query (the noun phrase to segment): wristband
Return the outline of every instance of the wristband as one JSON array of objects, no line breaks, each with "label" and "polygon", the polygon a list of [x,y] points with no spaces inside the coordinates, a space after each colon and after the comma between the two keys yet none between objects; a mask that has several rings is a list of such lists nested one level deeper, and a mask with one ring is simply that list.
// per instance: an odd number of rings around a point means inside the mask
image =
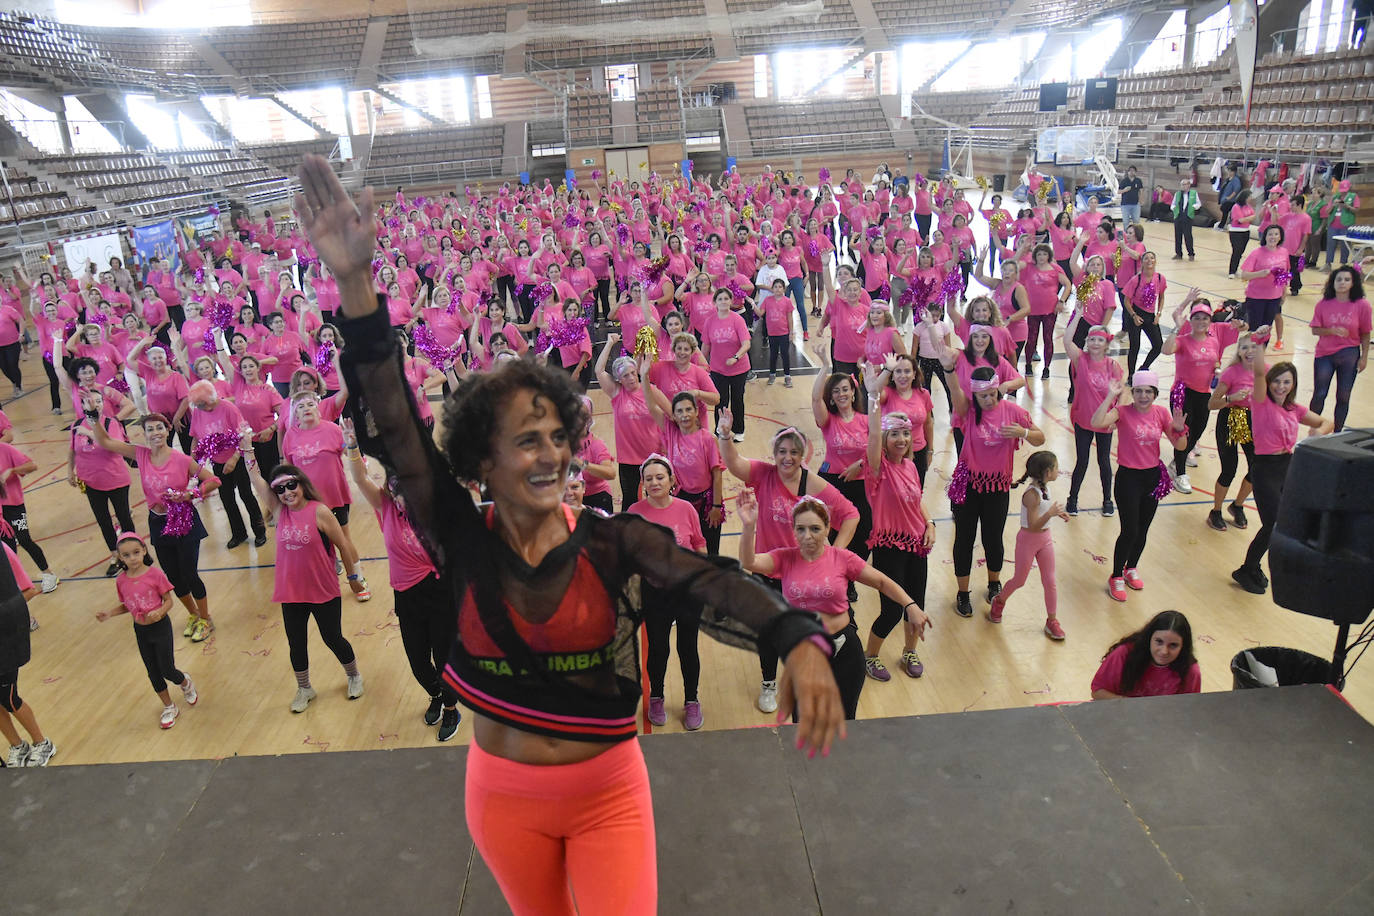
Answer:
[{"label": "wristband", "polygon": [[347,577],[347,581],[352,582],[359,580],[360,576],[357,574],[349,574]]}]

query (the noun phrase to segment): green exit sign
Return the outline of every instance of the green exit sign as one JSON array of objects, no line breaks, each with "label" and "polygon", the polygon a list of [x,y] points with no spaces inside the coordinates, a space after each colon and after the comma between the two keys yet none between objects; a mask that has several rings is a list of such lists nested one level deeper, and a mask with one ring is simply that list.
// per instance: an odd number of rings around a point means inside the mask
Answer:
[{"label": "green exit sign", "polygon": [[591,166],[595,165],[595,160],[590,158],[583,158],[581,162],[582,166]]}]

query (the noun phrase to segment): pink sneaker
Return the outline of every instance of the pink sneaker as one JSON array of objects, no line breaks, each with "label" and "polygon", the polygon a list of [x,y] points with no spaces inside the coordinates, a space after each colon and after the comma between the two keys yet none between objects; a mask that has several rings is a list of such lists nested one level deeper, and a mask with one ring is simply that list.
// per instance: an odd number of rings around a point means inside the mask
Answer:
[{"label": "pink sneaker", "polygon": [[693,731],[700,729],[703,725],[704,721],[701,705],[699,701],[687,701],[684,705],[684,725],[686,730]]},{"label": "pink sneaker", "polygon": [[664,698],[650,696],[648,703],[648,718],[651,724],[655,726],[662,726],[666,724],[666,715],[665,702]]},{"label": "pink sneaker", "polygon": [[1065,633],[1057,618],[1048,618],[1044,627],[1044,634],[1052,640],[1061,641],[1065,639]]},{"label": "pink sneaker", "polygon": [[1127,586],[1134,590],[1142,590],[1144,586],[1143,581],[1135,568],[1128,568],[1123,570],[1123,577]]},{"label": "pink sneaker", "polygon": [[989,609],[987,613],[987,617],[990,622],[997,624],[1001,624],[1005,603],[998,594],[992,601]]},{"label": "pink sneaker", "polygon": [[1127,599],[1127,595],[1124,578],[1118,577],[1111,577],[1108,583],[1108,590],[1110,597],[1119,602],[1125,602]]}]

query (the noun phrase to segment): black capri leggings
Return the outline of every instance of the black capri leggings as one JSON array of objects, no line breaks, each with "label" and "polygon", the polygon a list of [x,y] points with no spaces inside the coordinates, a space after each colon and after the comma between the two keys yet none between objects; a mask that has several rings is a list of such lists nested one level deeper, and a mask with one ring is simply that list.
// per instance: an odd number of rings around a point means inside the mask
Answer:
[{"label": "black capri leggings", "polygon": [[48,379],[50,398],[53,410],[61,410],[60,386],[58,378],[54,367],[51,362],[44,360],[43,363],[44,369]]},{"label": "black capri leggings", "polygon": [[200,541],[207,536],[197,511],[192,531],[185,535],[164,537],[162,533],[167,517],[150,511],[148,518],[150,542],[154,548],[156,557],[174,588],[174,592],[179,599],[189,595],[198,600],[207,597],[206,588],[198,573]]},{"label": "black capri leggings", "polygon": [[155,693],[163,693],[167,688],[167,681],[180,686],[185,684],[185,675],[175,666],[173,632],[169,617],[165,616],[155,622],[148,624],[134,624],[134,631],[139,651],[151,685]]},{"label": "black capri leggings", "polygon": [[[903,588],[919,606],[924,606],[928,571],[927,558],[914,552],[892,547],[873,547],[872,556],[873,566]],[[884,595],[880,595],[880,613],[872,627],[872,634],[885,640],[903,617],[905,609],[894,600]]]},{"label": "black capri leggings", "polygon": [[639,464],[618,463],[619,481],[621,493],[621,511],[627,511],[631,505],[638,501],[641,478],[641,469]]},{"label": "black capri leggings", "polygon": [[[720,526],[712,525],[709,520],[709,515],[714,499],[713,489],[709,489],[696,493],[680,490],[676,496],[692,504],[697,513],[706,543],[708,554],[714,556],[719,555],[719,550],[722,530]],[[588,504],[588,500],[584,498],[584,504]]]},{"label": "black capri leggings", "polygon": [[743,372],[736,375],[724,375],[713,371],[709,375],[721,399],[714,413],[715,422],[718,427],[721,408],[728,407],[732,413],[732,433],[741,435],[745,430],[745,407],[744,396],[749,373]]},{"label": "black capri leggings", "polygon": [[1249,409],[1242,407],[1228,407],[1218,412],[1215,434],[1217,448],[1221,466],[1221,471],[1216,481],[1219,488],[1228,488],[1233,481],[1239,465],[1239,451],[1243,449],[1246,457],[1247,467],[1246,480],[1250,480],[1250,469],[1254,463],[1255,457],[1253,440],[1239,445],[1231,441],[1229,426],[1231,412],[1244,412],[1248,417]]},{"label": "black capri leggings", "polygon": [[1205,431],[1211,412],[1209,406],[1210,392],[1198,392],[1186,387],[1184,394],[1183,412],[1187,426],[1187,444],[1184,450],[1174,450],[1174,469],[1177,476],[1186,473],[1186,460],[1188,455],[1201,439]]},{"label": "black capri leggings", "polygon": [[928,393],[933,393],[933,379],[937,377],[944,388],[947,404],[947,409],[952,409],[952,396],[949,379],[942,365],[939,360],[919,356],[917,362],[922,373],[923,386]]},{"label": "black capri leggings", "polygon": [[1253,571],[1261,571],[1260,564],[1269,547],[1292,454],[1286,452],[1272,455],[1255,455],[1252,460],[1251,475],[1255,501],[1262,525],[1248,546],[1244,566]]},{"label": "black capri leggings", "polygon": [[956,577],[965,577],[970,574],[973,563],[973,547],[981,524],[983,546],[989,574],[1000,574],[1004,558],[1003,534],[1009,509],[1009,490],[981,492],[969,488],[964,503],[952,505],[955,524],[953,554]]},{"label": "black capri leggings", "polygon": [[[830,665],[840,694],[845,720],[852,720],[856,718],[857,707],[866,676],[866,666],[856,624],[851,621],[845,628],[829,637],[837,647],[833,650]],[[795,724],[799,718],[795,708],[791,718]]]},{"label": "black capri leggings", "polygon": [[[867,541],[872,531],[872,512],[862,478],[846,481],[838,474],[826,472],[819,475],[833,486],[854,505],[859,514],[858,525],[847,548],[862,558],[867,559],[869,552]],[[829,541],[833,544],[838,533],[833,527],[829,533]]]},{"label": "black capri leggings", "polygon": [[1139,369],[1148,370],[1162,350],[1162,337],[1158,322],[1158,314],[1137,308],[1136,312],[1143,321],[1138,326],[1129,314],[1124,315],[1123,321],[1128,337],[1128,374],[1133,375],[1136,371],[1142,333],[1149,341],[1150,349]]},{"label": "black capri leggings", "polygon": [[129,485],[108,491],[99,490],[86,485],[85,492],[96,521],[109,550],[114,551],[116,546],[116,534],[111,517],[112,510],[119,525],[119,531],[130,532],[135,530],[131,515],[128,496]]},{"label": "black capri leggings", "polygon": [[17,691],[18,668],[0,671],[0,708],[10,713],[15,713],[23,708],[23,702]]},{"label": "black capri leggings", "polygon": [[430,698],[441,697],[445,705],[452,706],[457,702],[456,694],[439,675],[447,662],[457,631],[457,617],[451,612],[447,590],[437,576],[432,573],[406,590],[394,590],[394,605],[404,649],[414,678]]},{"label": "black capri leggings", "polygon": [[335,597],[325,603],[282,603],[283,624],[288,641],[290,661],[294,672],[309,671],[308,638],[307,626],[310,616],[314,617],[325,645],[330,649],[341,664],[347,666],[355,660],[353,648],[341,632],[341,597]]},{"label": "black capri leggings", "polygon": [[1145,545],[1148,532],[1159,504],[1152,494],[1160,479],[1159,467],[1144,469],[1119,467],[1116,475],[1115,492],[1120,528],[1120,533],[1115,543],[1113,556],[1112,577],[1122,577],[1124,569],[1137,567]]},{"label": "black capri leggings", "polygon": [[1076,461],[1071,477],[1070,498],[1076,501],[1087,472],[1092,446],[1096,443],[1098,465],[1102,491],[1105,500],[1112,491],[1112,474],[1110,456],[1113,432],[1098,433],[1074,424],[1074,433],[1076,453]]},{"label": "black capri leggings", "polygon": [[670,635],[673,624],[677,624],[676,646],[683,682],[684,702],[697,700],[701,666],[698,648],[698,637],[701,608],[686,597],[659,590],[645,581],[641,587],[647,645],[647,669],[652,697],[664,697],[665,681],[670,650]]},{"label": "black capri leggings", "polygon": [[13,532],[13,536],[0,537],[11,549],[16,551],[21,545],[42,572],[48,572],[48,565],[42,548],[32,539],[28,523],[25,504],[21,503],[16,505],[6,505],[0,508],[0,513]]},{"label": "black capri leggings", "polygon": [[0,346],[0,370],[13,384],[16,389],[22,389],[22,374],[20,368],[20,356],[21,348],[20,341]]}]

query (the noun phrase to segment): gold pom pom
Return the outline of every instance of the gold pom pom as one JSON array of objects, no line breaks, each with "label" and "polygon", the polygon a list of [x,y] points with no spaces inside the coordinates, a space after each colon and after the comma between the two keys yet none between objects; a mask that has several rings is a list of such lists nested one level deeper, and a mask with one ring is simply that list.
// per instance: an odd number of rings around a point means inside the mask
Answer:
[{"label": "gold pom pom", "polygon": [[984,176],[977,176],[974,181],[982,191],[986,191],[990,188],[990,183],[988,178]]},{"label": "gold pom pom", "polygon": [[642,326],[637,333],[634,344],[633,353],[636,361],[642,360],[645,355],[649,357],[651,362],[656,362],[658,358],[658,342],[656,333],[650,326]]},{"label": "gold pom pom", "polygon": [[1076,289],[1077,300],[1081,303],[1086,303],[1093,295],[1097,287],[1098,279],[1094,274],[1088,274],[1080,283]]},{"label": "gold pom pom", "polygon": [[1253,437],[1248,410],[1233,406],[1228,413],[1228,436],[1230,444],[1239,445],[1253,442]]}]

